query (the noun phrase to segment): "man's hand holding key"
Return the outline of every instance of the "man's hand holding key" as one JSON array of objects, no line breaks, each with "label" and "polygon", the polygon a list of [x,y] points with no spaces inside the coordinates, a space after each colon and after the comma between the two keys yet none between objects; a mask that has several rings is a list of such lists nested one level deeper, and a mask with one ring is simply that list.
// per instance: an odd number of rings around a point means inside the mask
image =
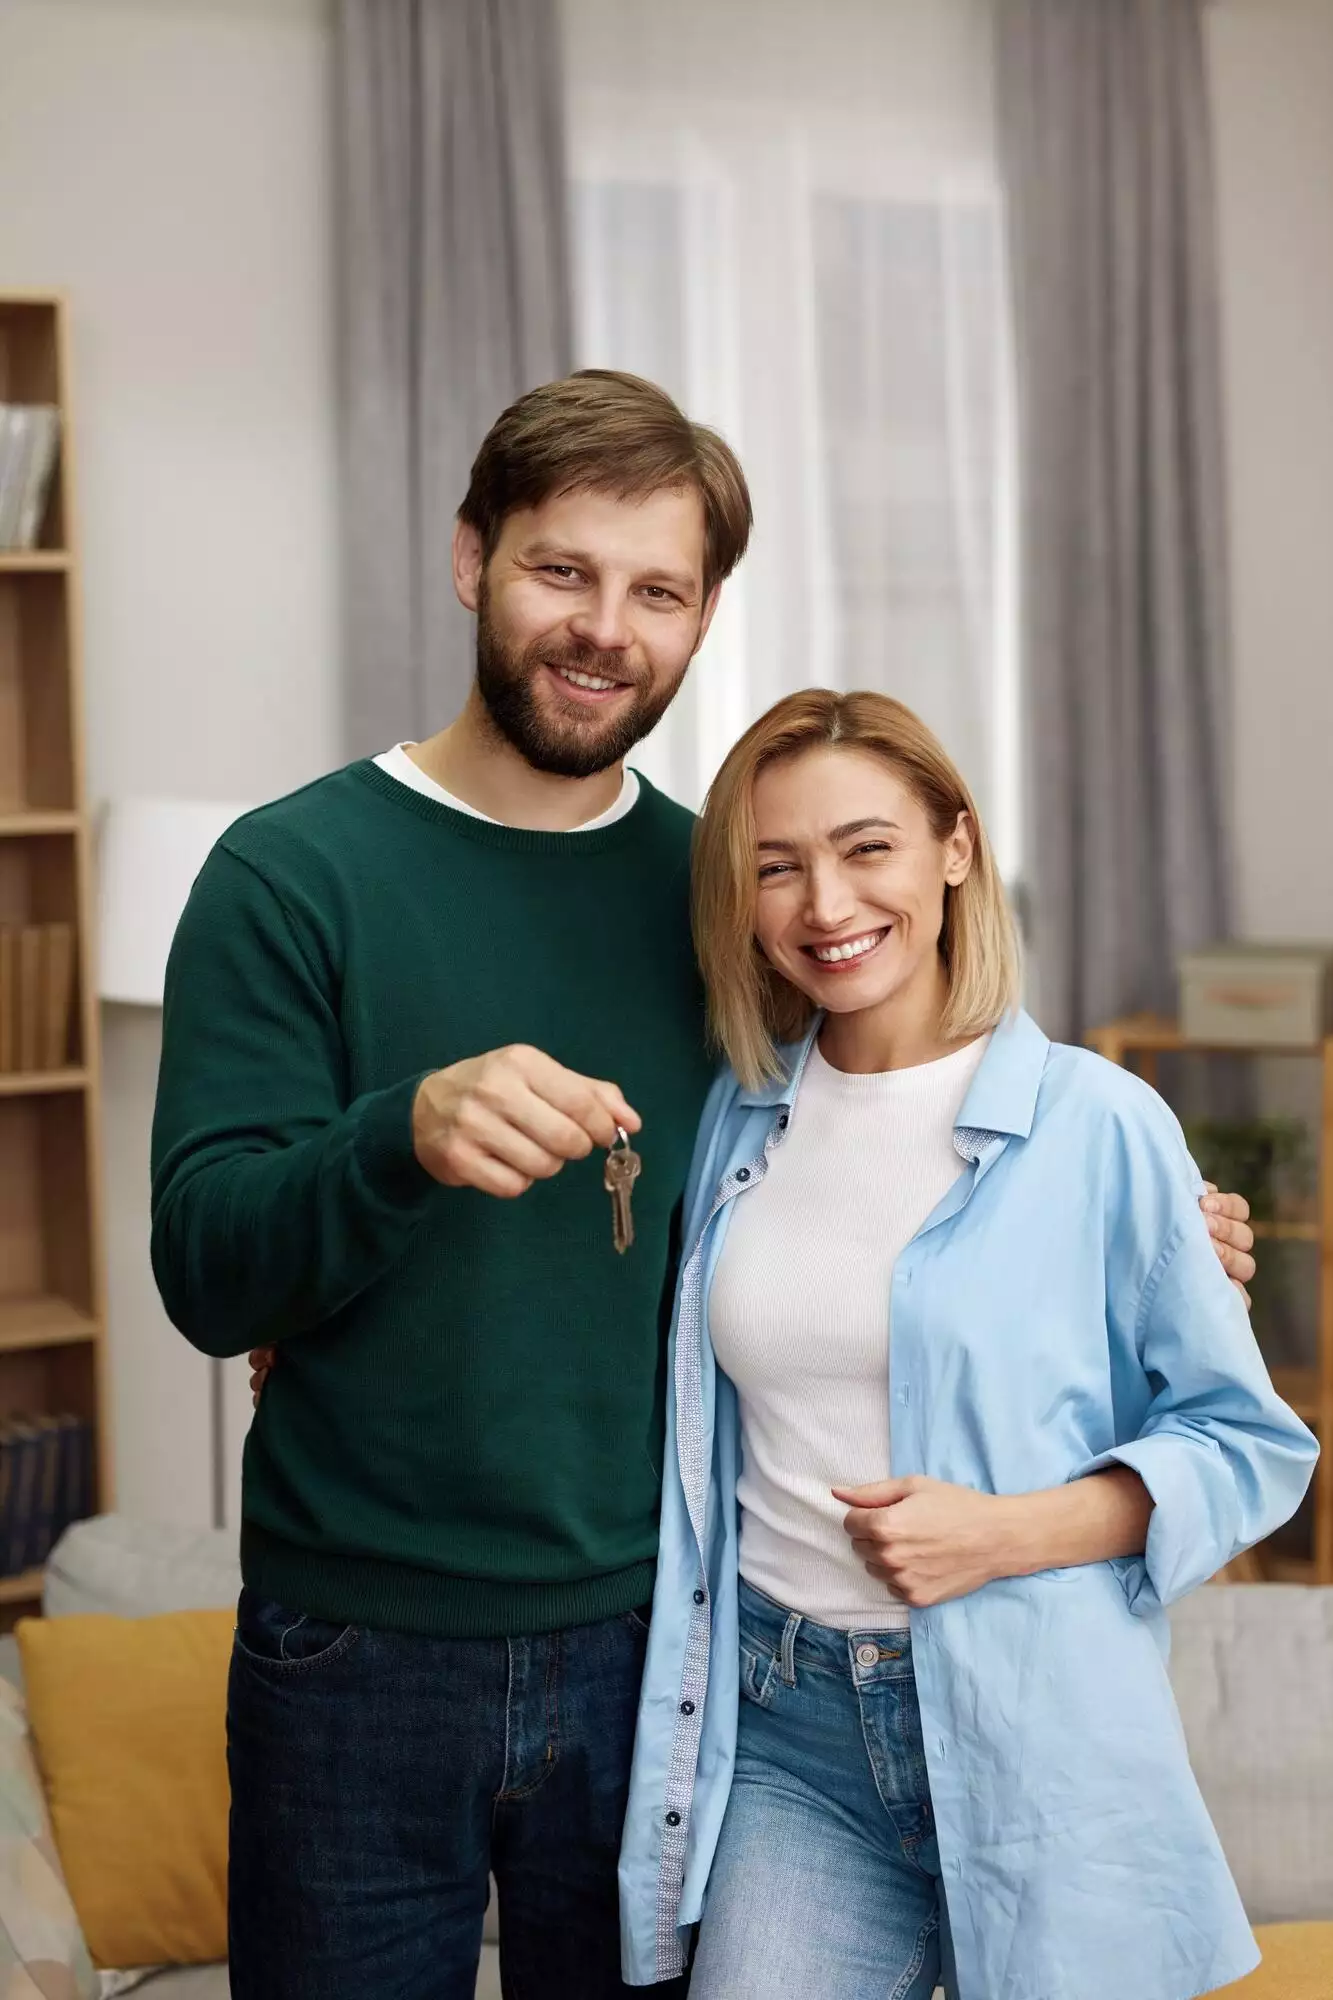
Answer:
[{"label": "man's hand holding key", "polygon": [[[625,1135],[641,1130],[641,1120],[614,1084],[572,1072],[532,1046],[512,1045],[430,1073],[419,1086],[413,1106],[413,1139],[417,1160],[437,1181],[449,1186],[470,1186],[501,1198],[516,1198],[536,1180],[553,1177],[569,1161],[588,1157],[595,1148],[605,1148],[613,1162],[604,1184],[612,1194],[614,1246],[622,1252],[634,1241],[629,1198],[640,1164]],[[250,1351],[252,1399],[256,1407],[277,1352],[269,1346]]]},{"label": "man's hand holding key", "polygon": [[587,1157],[595,1148],[610,1149],[616,1142],[618,1128],[637,1133],[642,1121],[613,1082],[581,1076],[535,1048],[519,1044],[468,1059],[426,1076],[418,1090],[413,1109],[413,1142],[418,1161],[437,1181],[449,1186],[469,1186],[501,1198],[517,1198],[537,1180],[553,1177],[567,1162]]}]

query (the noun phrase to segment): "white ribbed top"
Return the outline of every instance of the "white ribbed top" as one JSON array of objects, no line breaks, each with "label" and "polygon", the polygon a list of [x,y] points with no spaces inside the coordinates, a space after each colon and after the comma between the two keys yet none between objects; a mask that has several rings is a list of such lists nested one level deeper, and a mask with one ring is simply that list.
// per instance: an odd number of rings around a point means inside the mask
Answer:
[{"label": "white ribbed top", "polygon": [[890,1476],[888,1375],[890,1286],[896,1258],[964,1169],[953,1143],[953,1127],[990,1037],[984,1036],[951,1055],[921,1066],[866,1075],[837,1072],[812,1048],[785,1139],[771,1151],[764,1179],[736,1199],[710,1297],[709,1322],[718,1361],[738,1390],[742,1428],[740,1569],[752,1586],[819,1623],[841,1629],[905,1624],[908,1610],[864,1570],[841,1525],[846,1508],[830,1496],[831,1485],[859,1485]]}]

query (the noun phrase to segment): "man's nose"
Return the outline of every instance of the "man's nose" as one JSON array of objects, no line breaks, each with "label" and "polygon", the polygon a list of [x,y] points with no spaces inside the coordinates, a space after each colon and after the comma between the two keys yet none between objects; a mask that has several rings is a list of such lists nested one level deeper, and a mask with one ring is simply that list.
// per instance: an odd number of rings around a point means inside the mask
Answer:
[{"label": "man's nose", "polygon": [[628,594],[621,588],[603,585],[580,603],[569,623],[571,634],[585,644],[601,652],[625,650],[631,642]]}]

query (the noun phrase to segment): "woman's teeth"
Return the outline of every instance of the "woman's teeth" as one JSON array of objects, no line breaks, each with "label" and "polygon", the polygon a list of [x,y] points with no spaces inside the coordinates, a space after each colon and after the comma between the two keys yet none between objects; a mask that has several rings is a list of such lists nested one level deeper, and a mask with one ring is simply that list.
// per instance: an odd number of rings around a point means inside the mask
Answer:
[{"label": "woman's teeth", "polygon": [[556,670],[559,675],[577,687],[592,691],[608,691],[620,685],[616,681],[586,674],[559,665]]},{"label": "woman's teeth", "polygon": [[887,933],[886,928],[850,941],[826,947],[810,947],[811,955],[820,963],[831,963],[858,957],[875,948]]}]

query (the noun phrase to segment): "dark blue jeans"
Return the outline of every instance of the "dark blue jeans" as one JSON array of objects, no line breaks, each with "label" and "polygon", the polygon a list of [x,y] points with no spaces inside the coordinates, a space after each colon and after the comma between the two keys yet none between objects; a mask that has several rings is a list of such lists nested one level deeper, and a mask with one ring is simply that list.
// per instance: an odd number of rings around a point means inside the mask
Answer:
[{"label": "dark blue jeans", "polygon": [[[647,1626],[637,1612],[560,1633],[507,1640],[433,1640],[330,1625],[256,1598],[242,1593],[229,1687],[228,1730],[232,1798],[230,1888],[231,1991],[242,2000],[473,2000],[489,1874],[498,1887],[502,1986],[507,2000],[598,2000],[627,1993],[619,1974],[617,1867]],[[654,1992],[683,1995],[683,1981]]]}]

